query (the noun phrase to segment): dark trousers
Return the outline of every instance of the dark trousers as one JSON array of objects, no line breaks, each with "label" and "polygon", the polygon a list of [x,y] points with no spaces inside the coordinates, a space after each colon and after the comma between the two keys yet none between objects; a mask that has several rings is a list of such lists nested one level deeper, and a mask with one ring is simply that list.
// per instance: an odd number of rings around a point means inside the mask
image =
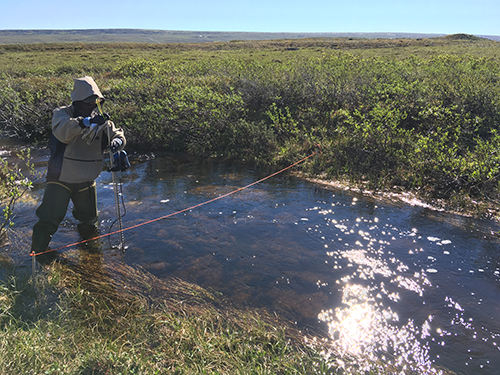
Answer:
[{"label": "dark trousers", "polygon": [[98,218],[96,188],[95,182],[72,184],[57,182],[48,182],[44,194],[42,203],[35,212],[39,220],[34,226],[33,230],[31,252],[39,253],[46,250],[54,233],[55,233],[66,214],[70,199],[74,204],[73,215],[80,223],[81,227],[95,228]]}]

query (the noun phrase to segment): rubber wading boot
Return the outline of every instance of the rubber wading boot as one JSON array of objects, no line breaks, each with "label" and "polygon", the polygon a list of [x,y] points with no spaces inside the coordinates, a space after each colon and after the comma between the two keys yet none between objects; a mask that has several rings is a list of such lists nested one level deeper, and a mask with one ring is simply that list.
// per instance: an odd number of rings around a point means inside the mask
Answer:
[{"label": "rubber wading boot", "polygon": [[81,241],[87,241],[80,245],[80,249],[89,251],[96,252],[101,250],[101,245],[99,239],[88,241],[90,239],[98,237],[100,234],[99,228],[94,225],[82,224],[81,223],[77,225],[77,228],[81,238]]},{"label": "rubber wading boot", "polygon": [[[44,253],[37,253],[40,255],[36,255],[35,260],[42,265],[47,265],[53,262],[58,259],[58,255],[56,251],[50,251],[50,248],[47,248]],[[37,254],[36,251],[35,254]]]},{"label": "rubber wading boot", "polygon": [[57,255],[56,251],[50,251],[50,248],[48,246],[52,237],[52,235],[45,233],[45,231],[35,225],[33,231],[31,251],[31,254],[40,254],[36,255],[36,261],[42,264],[48,264],[52,262],[57,259]]}]

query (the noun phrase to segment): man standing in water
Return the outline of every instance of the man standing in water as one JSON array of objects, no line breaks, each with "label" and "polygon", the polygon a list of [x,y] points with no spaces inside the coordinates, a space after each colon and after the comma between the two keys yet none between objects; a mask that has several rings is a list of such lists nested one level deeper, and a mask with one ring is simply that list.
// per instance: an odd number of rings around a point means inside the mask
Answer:
[{"label": "man standing in water", "polygon": [[[45,252],[53,235],[57,230],[65,216],[70,200],[74,203],[73,216],[79,221],[78,229],[82,238],[88,239],[98,235],[97,221],[98,217],[95,180],[103,169],[103,153],[108,146],[113,153],[123,149],[126,142],[123,131],[115,127],[114,123],[109,120],[109,116],[99,114],[97,103],[103,103],[104,99],[97,85],[91,77],[75,78],[73,90],[71,94],[72,104],[55,109],[53,113],[52,124],[52,132],[49,143],[51,153],[47,173],[47,182],[42,203],[35,212],[39,219],[33,228],[31,252],[35,254]],[[49,252],[36,257],[40,261],[49,261],[55,258],[55,252]],[[108,141],[108,126],[110,137]]]}]

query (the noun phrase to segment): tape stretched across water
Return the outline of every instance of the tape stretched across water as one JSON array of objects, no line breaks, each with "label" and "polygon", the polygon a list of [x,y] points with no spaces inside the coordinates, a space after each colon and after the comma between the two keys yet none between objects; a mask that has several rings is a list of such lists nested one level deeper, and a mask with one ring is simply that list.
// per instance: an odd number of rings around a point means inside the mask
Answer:
[{"label": "tape stretched across water", "polygon": [[115,234],[119,234],[129,230],[137,228],[148,224],[174,216],[194,209],[213,202],[222,199],[231,195],[249,188],[253,186],[277,175],[289,169],[290,169],[317,154],[317,152],[315,152],[310,155],[294,163],[289,166],[278,171],[259,180],[240,188],[212,199],[170,214],[135,225],[102,235],[82,241],[77,242],[62,246],[55,249],[51,249],[43,252],[36,253],[32,252],[29,256],[35,256],[40,255],[67,248],[81,244],[98,239],[110,236]]}]

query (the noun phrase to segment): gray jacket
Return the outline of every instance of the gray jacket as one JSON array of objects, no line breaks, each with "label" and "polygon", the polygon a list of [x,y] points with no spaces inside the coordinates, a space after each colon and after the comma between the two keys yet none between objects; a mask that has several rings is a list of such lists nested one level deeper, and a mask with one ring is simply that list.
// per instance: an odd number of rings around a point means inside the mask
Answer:
[{"label": "gray jacket", "polygon": [[[109,143],[106,126],[102,127],[94,141],[89,145],[81,138],[86,129],[82,128],[81,119],[74,116],[74,105],[57,108],[53,111],[52,126],[52,134],[49,141],[51,155],[48,165],[47,180],[71,183],[92,182],[98,177],[103,168],[103,151]],[[94,95],[103,99],[101,92],[91,77],[84,77],[75,80],[74,88],[71,94],[72,101],[79,101]],[[107,122],[111,139],[121,138],[123,142],[120,149],[124,149],[126,141],[122,130],[115,127],[114,123],[108,120]]]}]

